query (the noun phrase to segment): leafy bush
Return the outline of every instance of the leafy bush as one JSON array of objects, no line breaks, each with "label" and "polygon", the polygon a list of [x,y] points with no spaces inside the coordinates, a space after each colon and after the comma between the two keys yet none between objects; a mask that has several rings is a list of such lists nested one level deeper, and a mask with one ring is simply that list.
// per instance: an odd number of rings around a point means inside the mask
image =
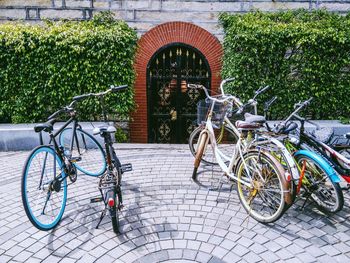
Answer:
[{"label": "leafy bush", "polygon": [[271,108],[274,117],[283,118],[291,111],[294,103],[313,96],[314,100],[309,109],[309,113],[314,118],[330,119],[349,115],[350,107],[348,100],[350,93],[350,17],[336,14],[321,10],[309,12],[305,10],[269,13],[254,12],[242,15],[221,14],[220,19],[225,31],[224,46],[224,64],[222,72],[223,77],[236,77],[235,81],[226,89],[245,100],[252,97],[253,91],[264,85],[272,85],[272,90],[260,98],[261,103],[276,94],[280,99]]},{"label": "leafy bush", "polygon": [[[4,24],[0,25],[0,122],[35,122],[44,121],[51,113],[68,104],[74,96],[86,93],[102,91],[107,89],[111,85],[133,84],[135,75],[133,68],[133,64],[137,38],[135,31],[122,21],[115,21],[110,14],[102,13],[90,21],[79,22],[65,21],[54,23],[48,22],[44,25]],[[117,111],[121,113],[128,113],[134,106],[132,87],[128,91],[107,97],[106,102],[109,111]],[[82,120],[94,120],[99,118],[101,111],[98,100],[90,99],[79,103],[78,111]]]}]

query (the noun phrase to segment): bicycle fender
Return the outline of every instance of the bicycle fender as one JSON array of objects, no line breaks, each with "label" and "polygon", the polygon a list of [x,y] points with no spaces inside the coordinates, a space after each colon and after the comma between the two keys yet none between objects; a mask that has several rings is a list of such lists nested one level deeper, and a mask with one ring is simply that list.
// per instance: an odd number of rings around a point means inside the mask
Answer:
[{"label": "bicycle fender", "polygon": [[324,169],[331,180],[336,183],[340,183],[341,181],[338,175],[331,165],[322,157],[319,155],[311,151],[307,150],[299,150],[293,155],[296,156],[300,156],[304,155],[317,162],[317,164],[321,166]]}]

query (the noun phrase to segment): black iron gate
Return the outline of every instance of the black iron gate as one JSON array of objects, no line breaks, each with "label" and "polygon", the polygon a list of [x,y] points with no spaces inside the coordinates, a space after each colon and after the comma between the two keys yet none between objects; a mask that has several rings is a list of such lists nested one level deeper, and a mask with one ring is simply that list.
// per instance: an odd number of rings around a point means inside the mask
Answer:
[{"label": "black iron gate", "polygon": [[175,43],[164,47],[157,51],[148,64],[147,76],[149,127],[149,142],[164,143],[187,143],[190,134],[196,126],[196,107],[198,100],[205,98],[204,92],[200,90],[187,89],[187,84],[192,83],[203,84],[210,90],[211,72],[207,61],[203,55],[196,49],[188,45],[179,43]]}]

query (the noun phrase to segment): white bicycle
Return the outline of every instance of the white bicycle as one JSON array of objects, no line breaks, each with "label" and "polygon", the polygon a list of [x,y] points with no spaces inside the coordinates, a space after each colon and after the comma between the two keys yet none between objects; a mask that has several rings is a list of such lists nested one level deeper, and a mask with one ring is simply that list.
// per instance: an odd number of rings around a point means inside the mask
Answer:
[{"label": "white bicycle", "polygon": [[[264,223],[272,223],[281,217],[285,211],[286,206],[291,203],[289,187],[290,183],[285,179],[285,171],[281,164],[270,154],[266,151],[255,147],[256,142],[255,137],[249,136],[250,132],[261,127],[259,116],[252,115],[250,119],[236,122],[236,126],[232,124],[228,118],[228,114],[232,111],[233,104],[237,107],[241,107],[242,103],[235,97],[231,95],[223,95],[214,97],[210,96],[207,90],[204,86],[195,84],[188,84],[189,88],[202,88],[207,96],[206,103],[207,112],[205,126],[199,136],[192,177],[195,182],[198,182],[198,168],[202,159],[203,153],[207,151],[208,146],[212,148],[213,154],[219,166],[224,173],[230,180],[237,181],[237,192],[240,200],[243,206],[250,216],[259,222]],[[217,145],[213,125],[216,127],[224,122],[237,136],[238,140],[234,146],[232,156],[228,156],[221,151]],[[205,111],[199,111],[199,118],[203,118],[202,113]]]}]

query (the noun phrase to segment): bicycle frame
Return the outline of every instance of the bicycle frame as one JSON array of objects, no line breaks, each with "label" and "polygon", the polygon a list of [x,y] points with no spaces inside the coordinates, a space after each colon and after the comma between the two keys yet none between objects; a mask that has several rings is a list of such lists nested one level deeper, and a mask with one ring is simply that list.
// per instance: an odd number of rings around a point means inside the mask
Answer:
[{"label": "bicycle frame", "polygon": [[[216,142],[215,135],[211,119],[212,114],[211,114],[214,108],[214,103],[213,103],[209,114],[206,123],[205,129],[200,133],[199,138],[199,145],[205,133],[209,134],[206,138],[205,145],[205,149],[210,141],[212,147],[213,153],[218,162],[219,165],[226,175],[235,180],[249,187],[253,187],[251,184],[236,177],[232,171],[239,158],[238,159],[238,155],[244,163],[242,147],[243,148],[241,136],[240,132],[236,128],[229,120],[226,116],[224,120],[229,126],[238,136],[238,140],[232,157],[228,158],[225,154],[222,153],[218,147]],[[229,165],[227,166],[224,161],[229,161]],[[249,175],[249,171],[248,172]]]}]

